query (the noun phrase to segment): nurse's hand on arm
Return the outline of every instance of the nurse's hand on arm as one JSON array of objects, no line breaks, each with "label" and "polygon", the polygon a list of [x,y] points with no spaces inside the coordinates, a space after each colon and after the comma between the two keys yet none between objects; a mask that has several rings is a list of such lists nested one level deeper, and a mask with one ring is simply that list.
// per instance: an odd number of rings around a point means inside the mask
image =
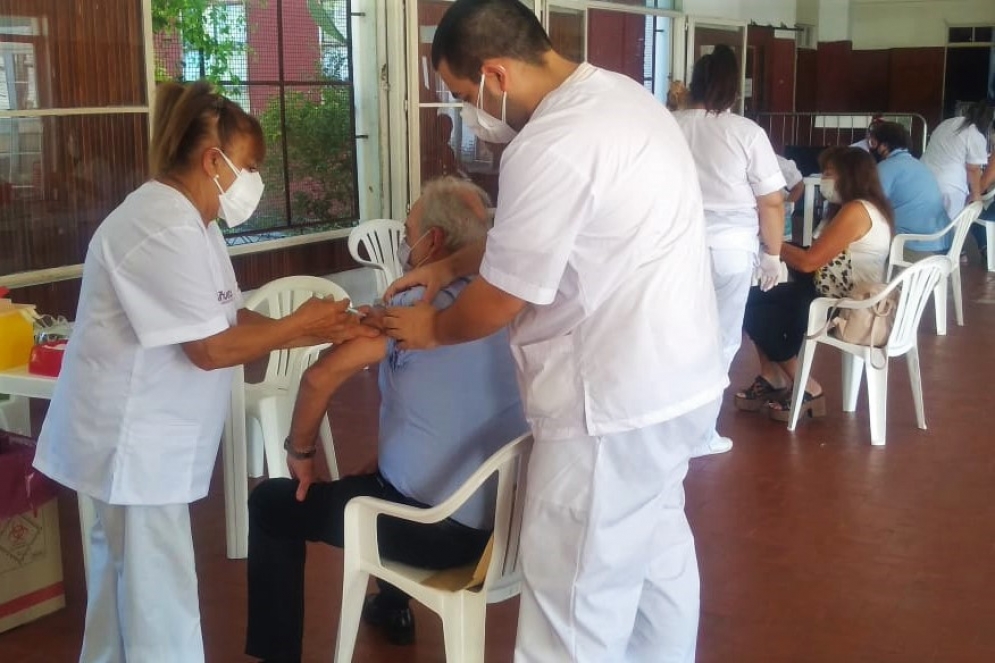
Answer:
[{"label": "nurse's hand on arm", "polygon": [[484,255],[485,242],[481,241],[464,247],[447,257],[410,271],[393,282],[384,293],[383,300],[388,301],[398,293],[413,287],[425,286],[423,301],[430,303],[443,288],[459,278],[477,274]]},{"label": "nurse's hand on arm", "polygon": [[237,324],[220,333],[199,340],[183,343],[182,348],[190,361],[203,370],[211,370],[238,365],[260,358],[275,349],[329,342],[342,342],[358,336],[374,336],[378,334],[377,330],[359,324],[359,317],[345,311],[349,305],[349,300],[335,301],[313,298],[303,303],[293,314],[274,320],[258,314],[239,312],[239,320]]},{"label": "nurse's hand on arm", "polygon": [[852,243],[865,235],[871,229],[871,219],[862,204],[857,200],[844,204],[809,249],[803,249],[792,244],[784,243],[781,248],[781,257],[788,266],[803,273],[811,273],[830,262],[834,258],[847,249]]},{"label": "nurse's hand on arm", "polygon": [[464,289],[451,306],[440,312],[424,301],[412,307],[389,307],[384,321],[388,335],[396,339],[403,350],[430,349],[438,346],[468,342],[489,336],[508,325],[525,306],[526,302],[495,287],[482,278],[477,278]]},{"label": "nurse's hand on arm", "polygon": [[769,290],[777,284],[780,276],[780,258],[784,229],[784,208],[782,191],[778,190],[769,194],[756,197],[761,241],[761,251],[758,262],[761,289],[765,291]]},{"label": "nurse's hand on arm", "polygon": [[[386,356],[387,340],[383,335],[375,338],[356,338],[336,347],[305,371],[294,407],[290,431],[287,443],[290,448],[300,453],[310,453],[316,446],[319,429],[323,417],[327,411],[330,398],[347,379],[370,364],[380,361]],[[298,501],[304,501],[309,487],[316,478],[314,458],[300,459],[288,453],[287,460],[292,475],[299,481],[296,497]]]}]

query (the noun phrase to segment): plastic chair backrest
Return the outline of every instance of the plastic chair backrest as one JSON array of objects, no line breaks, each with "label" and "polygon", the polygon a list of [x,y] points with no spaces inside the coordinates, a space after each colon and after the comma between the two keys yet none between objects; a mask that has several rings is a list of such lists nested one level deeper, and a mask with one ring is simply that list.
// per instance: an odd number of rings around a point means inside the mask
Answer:
[{"label": "plastic chair backrest", "polygon": [[900,297],[896,308],[894,321],[887,345],[887,354],[891,356],[902,355],[915,345],[918,328],[925,307],[937,284],[949,268],[948,258],[944,256],[935,256],[917,262],[904,270],[890,282],[888,290],[900,289]]},{"label": "plastic chair backrest", "polygon": [[[348,246],[350,254],[356,262],[374,268],[376,272],[378,295],[383,293],[387,286],[399,277],[403,271],[398,256],[398,251],[404,230],[404,223],[386,218],[362,222],[353,228],[349,235]],[[360,254],[360,246],[365,251],[367,258]]]},{"label": "plastic chair backrest", "polygon": [[983,211],[983,205],[982,201],[976,201],[966,206],[956,218],[952,224],[954,231],[953,239],[950,249],[946,256],[952,261],[951,265],[959,265],[960,256],[970,228]]},{"label": "plastic chair backrest", "polygon": [[490,477],[497,474],[497,485],[492,548],[490,562],[480,591],[487,592],[488,602],[498,602],[517,594],[520,581],[519,566],[519,543],[524,505],[527,468],[533,442],[532,434],[524,434],[504,446],[493,454],[451,495],[435,508],[450,513],[454,512],[472,496]]},{"label": "plastic chair backrest", "polygon": [[984,209],[988,209],[992,205],[995,200],[995,187],[994,187],[982,195],[981,202]]},{"label": "plastic chair backrest", "polygon": [[528,464],[533,442],[532,434],[526,434],[507,445],[493,455],[480,469],[485,470],[489,467],[496,467],[498,479],[492,554],[482,589],[487,593],[488,602],[499,602],[518,594],[521,578],[519,549]]},{"label": "plastic chair backrest", "polygon": [[[266,284],[257,290],[246,300],[245,305],[247,309],[262,313],[272,318],[282,318],[294,312],[299,306],[312,297],[332,297],[337,301],[348,297],[347,292],[340,286],[326,279],[313,276],[290,276],[277,279]],[[270,355],[265,378],[265,382],[284,386],[289,383],[295,370],[299,368],[300,358],[309,348],[293,348],[295,349],[274,350]]]}]

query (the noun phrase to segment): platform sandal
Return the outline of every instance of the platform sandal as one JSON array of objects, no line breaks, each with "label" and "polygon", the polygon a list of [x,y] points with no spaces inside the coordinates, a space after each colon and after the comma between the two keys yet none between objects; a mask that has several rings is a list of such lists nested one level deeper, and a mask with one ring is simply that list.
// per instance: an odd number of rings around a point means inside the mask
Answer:
[{"label": "platform sandal", "polygon": [[758,411],[769,401],[780,396],[786,390],[789,394],[791,389],[780,389],[775,387],[766,379],[762,376],[758,375],[750,386],[743,390],[736,393],[734,397],[734,404],[736,408],[740,410],[753,412]]},{"label": "platform sandal", "polygon": [[[791,405],[792,393],[790,391],[778,398],[768,400],[766,407],[768,417],[776,421],[789,422],[791,418]],[[825,416],[826,412],[825,394],[813,395],[805,390],[800,408],[799,418],[806,415],[812,418]]]}]

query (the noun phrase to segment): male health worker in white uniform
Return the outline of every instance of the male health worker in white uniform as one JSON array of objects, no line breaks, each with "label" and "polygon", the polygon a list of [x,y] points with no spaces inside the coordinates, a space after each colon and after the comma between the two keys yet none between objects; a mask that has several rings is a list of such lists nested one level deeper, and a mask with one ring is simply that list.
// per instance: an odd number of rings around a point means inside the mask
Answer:
[{"label": "male health worker in white uniform", "polygon": [[457,0],[440,21],[433,44],[432,63],[452,92],[464,102],[463,121],[485,142],[509,142],[502,157],[495,225],[483,244],[401,278],[389,292],[417,284],[426,285],[429,297],[453,276],[480,272],[447,311],[437,312],[428,304],[387,311],[386,327],[407,348],[426,348],[484,337],[511,322],[511,342],[527,416],[536,438],[529,471],[521,549],[524,579],[515,660],[520,663],[645,661],[689,663],[694,660],[699,608],[699,579],[693,540],[684,511],[683,481],[691,452],[710,433],[727,380],[722,365],[715,297],[711,282],[701,197],[690,152],[671,114],[643,88],[626,77],[558,56],[533,13],[515,0]]}]

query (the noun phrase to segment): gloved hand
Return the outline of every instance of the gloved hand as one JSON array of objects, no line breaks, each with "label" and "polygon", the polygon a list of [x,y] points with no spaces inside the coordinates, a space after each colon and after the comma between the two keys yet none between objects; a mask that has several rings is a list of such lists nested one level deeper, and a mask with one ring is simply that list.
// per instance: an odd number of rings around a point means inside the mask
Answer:
[{"label": "gloved hand", "polygon": [[779,256],[769,254],[761,250],[758,256],[758,263],[756,269],[756,275],[759,280],[759,284],[762,291],[767,291],[774,287],[779,282],[781,273],[781,261]]}]

